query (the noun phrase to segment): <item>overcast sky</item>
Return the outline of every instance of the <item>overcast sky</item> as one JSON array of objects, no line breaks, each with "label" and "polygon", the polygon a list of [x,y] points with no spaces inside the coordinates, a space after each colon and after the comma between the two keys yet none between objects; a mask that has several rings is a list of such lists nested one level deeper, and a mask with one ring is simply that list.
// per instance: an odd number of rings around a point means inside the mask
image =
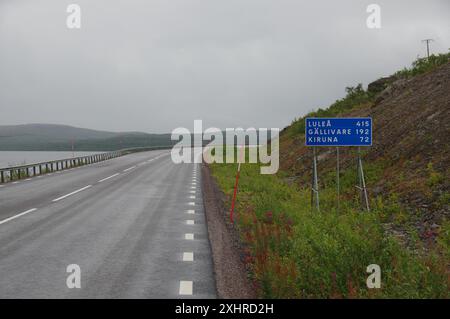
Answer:
[{"label": "overcast sky", "polygon": [[[192,129],[194,119],[202,119],[207,127],[286,127],[293,119],[319,107],[325,107],[345,94],[344,87],[362,82],[365,86],[370,82],[406,66],[419,55],[424,56],[426,52],[422,39],[435,38],[431,46],[433,52],[447,52],[450,47],[450,0],[413,1],[409,0],[344,0],[340,1],[260,0],[0,0],[0,124],[45,123],[65,124],[96,129],[118,131],[169,132],[180,125]],[[66,24],[66,7],[73,2],[82,8],[81,29],[67,29]],[[366,7],[374,2],[381,6],[382,29],[368,29]]]}]

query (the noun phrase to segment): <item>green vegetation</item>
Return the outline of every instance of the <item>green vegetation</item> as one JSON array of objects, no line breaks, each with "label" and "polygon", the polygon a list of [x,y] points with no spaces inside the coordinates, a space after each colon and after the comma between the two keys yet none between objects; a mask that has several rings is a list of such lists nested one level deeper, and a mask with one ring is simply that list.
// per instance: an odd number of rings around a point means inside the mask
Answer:
[{"label": "green vegetation", "polygon": [[[389,197],[378,196],[371,199],[371,212],[361,209],[360,198],[354,187],[357,178],[355,169],[343,169],[340,181],[341,187],[340,205],[337,209],[336,178],[334,170],[321,172],[320,189],[320,211],[311,210],[309,176],[296,176],[295,183],[288,183],[287,172],[280,171],[277,175],[260,175],[259,164],[242,164],[235,214],[237,229],[244,247],[245,260],[259,295],[266,298],[449,298],[450,284],[450,222],[445,220],[432,233],[427,230],[419,235],[414,223],[420,220],[417,215],[407,212],[392,187],[396,182],[409,183],[411,176],[400,170],[393,173],[388,159],[380,155],[376,160],[364,161],[364,168],[367,184],[384,181],[383,187],[391,190]],[[371,92],[365,90],[361,84],[346,88],[346,96],[325,109],[320,109],[294,121],[291,126],[282,132],[281,143],[286,142],[286,149],[293,146],[305,133],[305,117],[334,117],[369,106],[374,102],[376,93],[397,79],[410,77],[430,71],[449,60],[449,53],[416,60],[410,69],[405,69],[388,78],[383,78]],[[236,164],[211,164],[210,168],[220,187],[226,196],[229,208],[235,180]],[[446,181],[444,173],[436,171],[431,162],[426,169],[426,175],[421,186],[438,191]],[[381,289],[368,289],[366,267],[377,263],[381,268]],[[438,203],[443,207],[449,204],[449,194],[445,191],[439,194]],[[307,185],[302,188],[296,185]]]},{"label": "green vegetation", "polygon": [[428,72],[434,69],[439,66],[444,64],[448,62],[450,58],[450,52],[445,54],[432,55],[428,58],[420,58],[413,62],[411,68],[405,68],[402,70],[395,73],[395,76],[399,78],[407,78],[411,77]]},{"label": "green vegetation", "polygon": [[430,161],[427,166],[427,171],[429,175],[428,180],[427,182],[428,186],[433,187],[439,184],[444,181],[444,176],[440,173],[435,170],[432,163]]},{"label": "green vegetation", "polygon": [[346,87],[346,96],[342,99],[338,100],[334,103],[327,109],[323,109],[319,108],[317,111],[311,112],[306,115],[302,118],[294,121],[289,128],[289,135],[304,134],[305,130],[305,123],[304,118],[309,117],[335,117],[340,114],[347,111],[351,110],[360,105],[364,105],[371,102],[373,97],[365,89],[364,91],[363,87],[361,83],[354,87]]},{"label": "green vegetation", "polygon": [[[359,208],[356,197],[351,197],[351,186],[355,176],[352,171],[343,171],[342,184],[347,190],[337,212],[335,189],[330,175],[326,186],[321,192],[321,212],[312,211],[310,207],[310,190],[287,184],[281,176],[261,175],[257,164],[243,164],[241,168],[241,174],[236,212],[236,225],[245,247],[245,260],[251,270],[251,275],[261,297],[274,298],[448,298],[449,286],[448,275],[449,237],[450,227],[447,222],[441,229],[438,247],[425,255],[420,253],[423,249],[419,240],[412,243],[406,248],[398,238],[386,231],[386,225],[400,223],[407,218],[395,196],[385,201],[380,198],[372,200],[372,210],[369,214]],[[236,164],[212,164],[211,169],[220,187],[230,200],[232,194],[236,169]],[[382,289],[367,289],[366,284],[366,267],[371,264],[379,264],[382,271]],[[368,165],[368,180],[380,172],[380,165]],[[418,237],[411,231],[411,238]]]}]

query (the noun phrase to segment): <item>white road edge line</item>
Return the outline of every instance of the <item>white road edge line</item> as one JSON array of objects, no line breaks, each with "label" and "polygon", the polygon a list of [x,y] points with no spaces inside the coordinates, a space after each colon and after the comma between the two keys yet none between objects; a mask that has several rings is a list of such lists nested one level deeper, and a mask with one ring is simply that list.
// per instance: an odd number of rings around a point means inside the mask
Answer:
[{"label": "white road edge line", "polygon": [[117,173],[115,174],[105,178],[98,181],[100,183],[115,177],[121,174]]},{"label": "white road edge line", "polygon": [[137,167],[135,166],[131,166],[133,167],[128,168],[122,171],[125,172],[126,172],[135,168]]},{"label": "white road edge line", "polygon": [[8,218],[1,221],[0,220],[0,225],[8,222],[24,215],[28,214],[37,210],[37,208],[33,208],[31,209],[30,209],[26,211],[16,215]]},{"label": "white road edge line", "polygon": [[179,295],[192,295],[193,291],[193,282],[191,281],[180,281],[179,291]]},{"label": "white road edge line", "polygon": [[59,201],[70,196],[80,192],[89,188],[93,186],[91,185],[87,185],[89,186],[86,186],[82,188],[68,194],[62,196],[51,201],[55,202]]}]

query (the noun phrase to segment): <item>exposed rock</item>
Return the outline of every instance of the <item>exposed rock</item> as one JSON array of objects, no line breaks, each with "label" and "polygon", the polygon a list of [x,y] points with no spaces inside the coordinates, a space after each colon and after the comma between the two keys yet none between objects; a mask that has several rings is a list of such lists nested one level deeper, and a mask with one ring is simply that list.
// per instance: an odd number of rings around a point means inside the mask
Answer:
[{"label": "exposed rock", "polygon": [[369,94],[378,94],[385,90],[388,86],[394,82],[397,78],[396,76],[391,76],[389,77],[384,77],[377,80],[373,82],[368,85],[368,90]]}]

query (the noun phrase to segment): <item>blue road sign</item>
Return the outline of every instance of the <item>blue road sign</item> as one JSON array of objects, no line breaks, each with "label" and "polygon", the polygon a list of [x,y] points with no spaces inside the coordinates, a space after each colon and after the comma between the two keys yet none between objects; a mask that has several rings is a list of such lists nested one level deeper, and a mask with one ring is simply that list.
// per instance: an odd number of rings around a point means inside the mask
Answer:
[{"label": "blue road sign", "polygon": [[305,134],[306,140],[306,146],[372,146],[372,118],[306,118]]}]

